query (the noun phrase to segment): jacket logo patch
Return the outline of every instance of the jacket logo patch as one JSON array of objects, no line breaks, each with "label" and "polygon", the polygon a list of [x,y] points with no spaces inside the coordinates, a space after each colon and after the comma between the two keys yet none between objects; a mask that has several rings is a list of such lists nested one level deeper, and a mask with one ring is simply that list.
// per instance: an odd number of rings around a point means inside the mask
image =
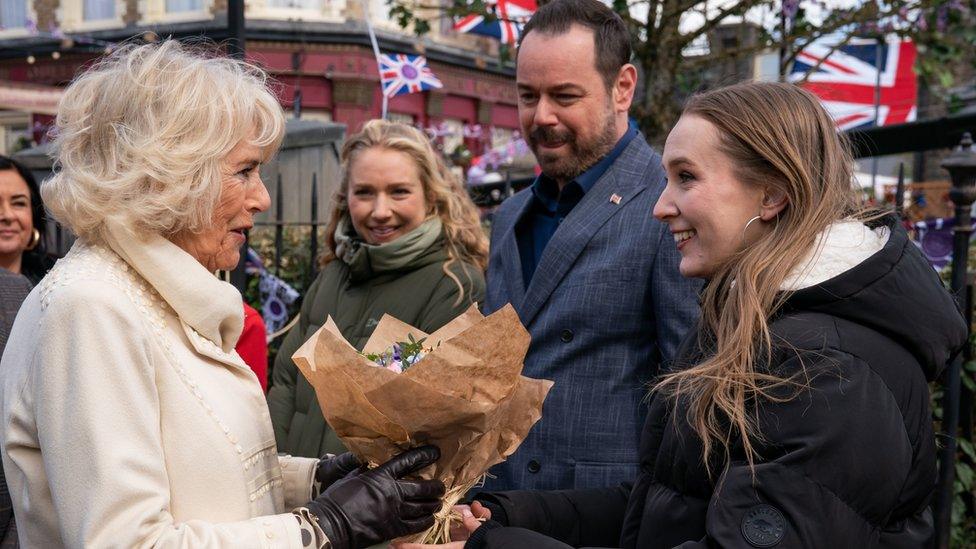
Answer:
[{"label": "jacket logo patch", "polygon": [[369,318],[366,323],[365,326],[366,329],[374,328],[378,325],[379,321],[373,318]]},{"label": "jacket logo patch", "polygon": [[772,505],[760,504],[749,509],[742,520],[741,527],[742,534],[748,543],[754,547],[763,548],[774,547],[784,538],[786,521],[782,513]]}]

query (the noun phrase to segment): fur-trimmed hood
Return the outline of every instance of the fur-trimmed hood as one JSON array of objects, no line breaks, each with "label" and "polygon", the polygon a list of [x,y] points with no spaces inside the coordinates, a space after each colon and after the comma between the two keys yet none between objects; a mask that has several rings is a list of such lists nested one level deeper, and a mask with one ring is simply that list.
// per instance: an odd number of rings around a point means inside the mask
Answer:
[{"label": "fur-trimmed hood", "polygon": [[893,216],[887,216],[870,227],[854,221],[844,221],[833,224],[819,239],[816,247],[809,257],[784,284],[784,290],[796,290],[788,300],[784,310],[805,310],[828,313],[868,327],[887,336],[905,347],[919,362],[929,380],[936,378],[948,360],[965,342],[967,333],[965,324],[956,304],[938,276]]}]

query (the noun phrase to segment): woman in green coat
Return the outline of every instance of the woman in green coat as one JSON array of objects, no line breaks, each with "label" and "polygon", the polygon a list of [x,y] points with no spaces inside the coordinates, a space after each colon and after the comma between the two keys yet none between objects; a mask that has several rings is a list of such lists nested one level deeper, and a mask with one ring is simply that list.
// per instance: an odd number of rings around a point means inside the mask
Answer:
[{"label": "woman in green coat", "polygon": [[476,208],[459,181],[445,167],[423,133],[407,125],[374,120],[346,141],[342,154],[344,179],[334,198],[336,204],[326,233],[328,249],[322,261],[322,270],[305,295],[299,322],[288,333],[278,353],[274,366],[268,401],[279,452],[310,458],[346,450],[326,423],[312,387],[298,371],[290,356],[331,316],[346,339],[360,351],[383,314],[389,314],[430,334],[484,298],[488,245]]}]

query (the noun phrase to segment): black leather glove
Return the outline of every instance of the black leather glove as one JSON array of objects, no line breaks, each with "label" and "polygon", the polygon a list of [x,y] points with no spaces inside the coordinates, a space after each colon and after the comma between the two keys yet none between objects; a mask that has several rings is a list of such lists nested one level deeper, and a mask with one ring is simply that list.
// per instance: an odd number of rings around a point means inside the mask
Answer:
[{"label": "black leather glove", "polygon": [[443,483],[437,480],[399,480],[404,476],[417,471],[437,461],[441,453],[435,446],[424,446],[403,453],[374,469],[338,480],[306,507],[319,518],[319,524],[331,542],[334,549],[355,549],[367,547],[383,541],[423,531],[434,524],[433,514],[442,506],[440,499],[446,491]]},{"label": "black leather glove", "polygon": [[355,455],[350,452],[346,452],[335,456],[328,456],[320,459],[316,468],[315,479],[320,485],[320,491],[324,491],[335,482],[350,473],[356,470],[363,464]]}]

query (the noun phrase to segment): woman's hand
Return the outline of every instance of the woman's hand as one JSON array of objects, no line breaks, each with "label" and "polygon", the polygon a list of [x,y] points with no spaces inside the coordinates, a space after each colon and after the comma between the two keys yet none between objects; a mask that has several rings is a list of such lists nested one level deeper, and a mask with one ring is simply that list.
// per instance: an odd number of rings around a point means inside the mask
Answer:
[{"label": "woman's hand", "polygon": [[320,485],[320,490],[324,491],[337,481],[360,468],[363,464],[355,455],[350,452],[345,453],[333,456],[328,455],[319,460],[316,470],[315,476],[316,480]]},{"label": "woman's hand", "polygon": [[451,549],[462,549],[470,535],[486,521],[492,517],[489,510],[476,501],[471,506],[465,505],[457,505],[452,509],[461,515],[462,519],[461,523],[453,525],[450,533],[452,542],[439,545],[410,543],[395,543],[391,546],[395,549],[421,549],[428,548]]}]

